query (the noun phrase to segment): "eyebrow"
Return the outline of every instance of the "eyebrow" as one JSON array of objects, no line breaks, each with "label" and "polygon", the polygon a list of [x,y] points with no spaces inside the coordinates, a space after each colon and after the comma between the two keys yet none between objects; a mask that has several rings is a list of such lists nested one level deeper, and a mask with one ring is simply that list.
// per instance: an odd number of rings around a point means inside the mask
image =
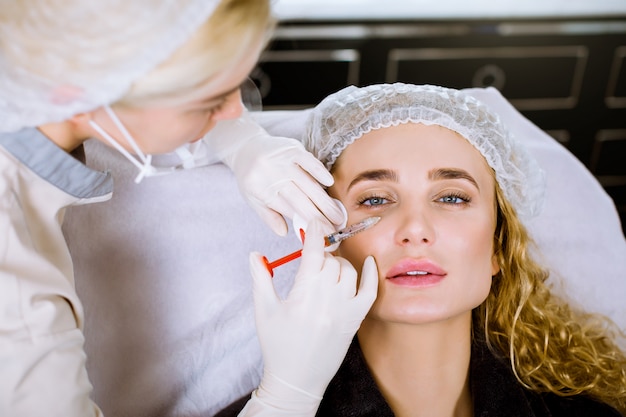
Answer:
[{"label": "eyebrow", "polygon": [[[397,182],[399,181],[397,172],[389,169],[380,169],[376,170],[370,170],[359,173],[350,183],[347,188],[348,191],[354,186],[360,182],[365,181],[388,181]],[[433,181],[437,180],[460,179],[466,180],[473,184],[479,191],[480,189],[476,180],[465,170],[454,168],[437,168],[429,171],[428,178]]]},{"label": "eyebrow", "polygon": [[461,169],[453,168],[440,168],[429,171],[428,176],[429,180],[436,180],[459,179],[463,179],[468,181],[471,183],[480,191],[477,181],[466,171]]},{"label": "eyebrow", "polygon": [[387,181],[398,182],[398,176],[396,172],[392,170],[384,169],[379,169],[377,170],[370,170],[362,172],[355,177],[350,183],[347,188],[348,190],[358,183],[364,181]]}]

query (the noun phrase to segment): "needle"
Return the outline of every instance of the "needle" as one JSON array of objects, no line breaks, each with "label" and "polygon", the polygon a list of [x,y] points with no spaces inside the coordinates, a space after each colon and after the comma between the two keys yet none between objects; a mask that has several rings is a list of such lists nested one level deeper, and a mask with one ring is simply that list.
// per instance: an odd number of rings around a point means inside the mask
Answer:
[{"label": "needle", "polygon": [[[324,237],[326,247],[333,245],[353,236],[358,233],[369,228],[377,223],[382,218],[378,217],[369,217],[362,221],[354,224],[339,231]],[[302,255],[302,249],[289,254],[270,263],[266,257],[262,257],[272,277],[273,277],[273,269],[298,258]]]}]

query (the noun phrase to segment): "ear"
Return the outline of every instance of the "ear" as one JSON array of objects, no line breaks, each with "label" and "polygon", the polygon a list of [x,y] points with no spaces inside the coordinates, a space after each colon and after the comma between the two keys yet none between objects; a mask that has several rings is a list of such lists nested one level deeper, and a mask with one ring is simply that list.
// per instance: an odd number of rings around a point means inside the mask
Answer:
[{"label": "ear", "polygon": [[499,271],[500,273],[500,268],[496,254],[494,253],[492,256],[491,260],[492,266],[492,276],[495,276]]},{"label": "ear", "polygon": [[89,123],[89,121],[93,120],[95,112],[99,109],[88,112],[78,113],[66,120],[77,137],[81,137],[86,138],[98,136],[94,130]]},{"label": "ear", "polygon": [[89,126],[88,122],[91,118],[92,112],[88,113],[80,113],[72,116],[60,122],[46,123],[37,127],[40,131],[60,147],[68,152],[72,152],[84,142],[88,138],[93,136],[93,129]]},{"label": "ear", "polygon": [[70,123],[77,127],[83,126],[87,126],[88,122],[93,118],[93,115],[94,111],[89,112],[79,113],[74,115],[70,118],[68,120]]}]

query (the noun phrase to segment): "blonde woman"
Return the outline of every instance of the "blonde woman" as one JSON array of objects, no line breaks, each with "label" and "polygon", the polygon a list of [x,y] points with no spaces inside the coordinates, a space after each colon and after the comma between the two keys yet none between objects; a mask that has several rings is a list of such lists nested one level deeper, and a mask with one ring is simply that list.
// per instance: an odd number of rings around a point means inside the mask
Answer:
[{"label": "blonde woman", "polygon": [[[323,219],[327,231],[343,221],[343,215],[318,183],[330,185],[333,177],[294,139],[272,137],[252,122],[241,105],[240,87],[268,41],[274,25],[268,0],[115,0],[1,1],[0,10],[0,259],[0,415],[15,416],[102,416],[100,408],[90,399],[91,387],[85,366],[82,305],[75,291],[71,259],[60,228],[66,207],[110,199],[113,187],[110,174],[92,170],[82,163],[82,143],[93,137],[119,150],[139,171],[136,182],[211,160],[210,150],[232,168],[246,198],[273,230],[282,235],[287,231],[283,215]],[[273,415],[276,406],[293,415],[310,415],[320,399],[310,393],[330,380],[350,341],[344,337],[333,354],[319,352],[318,357],[332,364],[314,380],[289,376],[279,370],[271,384],[263,380],[258,399],[252,401],[247,415]],[[343,298],[329,313],[339,322],[361,320],[375,297],[375,284],[367,296]],[[289,332],[296,344],[302,331],[318,336],[320,348],[330,329],[313,323],[304,331],[297,322]],[[182,160],[173,166],[154,166],[152,155],[176,151]],[[303,257],[318,259],[320,250],[312,247]],[[321,265],[317,273],[340,277],[341,270],[324,271]],[[302,304],[316,312],[321,299]],[[327,288],[323,294],[337,301],[334,288]],[[316,286],[315,273],[301,283]],[[204,137],[218,125],[222,134]],[[348,278],[356,279],[348,265]]]},{"label": "blonde woman", "polygon": [[[359,267],[371,256],[376,260],[379,280],[378,297],[363,322],[344,361],[324,395],[317,416],[425,416],[434,417],[495,416],[619,416],[626,411],[626,357],[614,339],[618,332],[607,319],[571,309],[566,303],[552,295],[546,283],[548,273],[532,258],[532,240],[523,223],[541,209],[544,179],[540,168],[487,107],[461,91],[434,86],[419,86],[396,83],[357,88],[351,86],[328,97],[314,109],[308,121],[305,146],[332,171],[336,182],[327,190],[345,206],[350,224],[374,215],[382,218],[377,225],[343,242],[335,253]],[[241,406],[235,403],[219,417],[235,413]],[[257,280],[264,280],[263,269],[256,269]]]}]

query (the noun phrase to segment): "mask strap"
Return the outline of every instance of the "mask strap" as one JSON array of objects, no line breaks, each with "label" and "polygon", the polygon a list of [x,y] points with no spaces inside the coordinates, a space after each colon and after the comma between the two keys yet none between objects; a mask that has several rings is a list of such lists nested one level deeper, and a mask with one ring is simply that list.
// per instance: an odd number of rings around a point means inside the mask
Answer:
[{"label": "mask strap", "polygon": [[137,157],[135,157],[130,153],[116,140],[103,129],[93,120],[89,120],[89,124],[93,128],[117,150],[138,168],[140,172],[135,179],[135,183],[139,183],[144,177],[152,174],[155,169],[151,164],[152,159],[152,155],[145,155],[138,146],[136,142],[109,106],[104,106],[105,111],[113,122],[136,153]]},{"label": "mask strap", "polygon": [[116,115],[108,105],[103,107],[110,118],[129,144],[130,144],[134,151],[137,156],[145,163],[147,162],[149,158],[138,146],[136,142]]},{"label": "mask strap", "polygon": [[194,156],[188,147],[184,146],[176,148],[175,152],[180,159],[181,159],[183,168],[187,169],[194,168],[196,164],[195,163]]}]

